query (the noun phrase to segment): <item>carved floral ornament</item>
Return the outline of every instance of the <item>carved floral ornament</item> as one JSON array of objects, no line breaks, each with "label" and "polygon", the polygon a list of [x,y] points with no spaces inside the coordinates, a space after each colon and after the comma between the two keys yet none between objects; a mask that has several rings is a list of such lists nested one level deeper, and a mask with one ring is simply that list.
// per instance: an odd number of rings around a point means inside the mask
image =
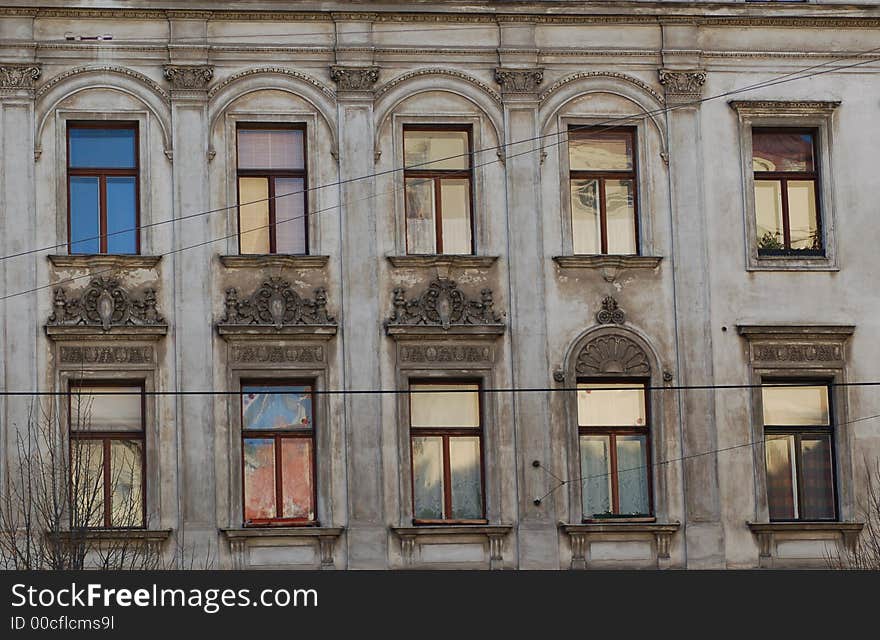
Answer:
[{"label": "carved floral ornament", "polygon": [[34,64],[0,64],[0,89],[33,89],[35,82],[40,76],[41,72],[40,67]]},{"label": "carved floral ornament", "polygon": [[175,90],[205,90],[208,84],[213,77],[213,67],[202,65],[164,65],[164,75]]},{"label": "carved floral ornament", "polygon": [[659,69],[659,82],[664,88],[668,100],[673,102],[680,103],[698,100],[702,93],[706,78],[706,72],[701,70],[676,71],[664,69]]},{"label": "carved floral ornament", "polygon": [[99,327],[104,331],[109,331],[112,327],[141,326],[164,327],[165,321],[158,312],[155,289],[145,289],[142,297],[135,297],[119,284],[118,279],[112,278],[95,277],[78,297],[70,300],[68,291],[60,287],[55,289],[54,294],[53,311],[48,321],[48,326],[90,326]]},{"label": "carved floral ornament", "polygon": [[385,323],[387,328],[406,326],[415,326],[438,327],[447,331],[454,327],[479,326],[503,329],[503,316],[495,311],[492,290],[488,288],[482,289],[480,301],[469,299],[458,287],[455,281],[447,278],[438,277],[420,295],[407,300],[404,288],[395,288],[393,292],[393,309],[391,317]]},{"label": "carved floral ornament", "polygon": [[625,312],[619,306],[614,297],[610,296],[605,296],[601,303],[601,308],[596,314],[596,319],[599,324],[624,324],[626,321]]},{"label": "carved floral ornament", "polygon": [[495,73],[495,79],[497,83],[501,85],[503,93],[533,93],[537,91],[538,87],[543,81],[543,69],[538,68],[528,69],[496,68]]},{"label": "carved floral ornament", "polygon": [[218,326],[222,327],[252,325],[272,327],[279,331],[286,326],[336,326],[336,319],[328,314],[326,289],[322,288],[315,289],[313,298],[302,297],[291,286],[289,282],[279,277],[270,277],[249,297],[240,300],[237,288],[226,289],[225,314]]},{"label": "carved floral ornament", "polygon": [[330,67],[330,75],[332,80],[337,83],[338,90],[351,91],[369,91],[377,81],[379,76],[379,68],[375,66],[363,67],[347,67],[334,65]]}]

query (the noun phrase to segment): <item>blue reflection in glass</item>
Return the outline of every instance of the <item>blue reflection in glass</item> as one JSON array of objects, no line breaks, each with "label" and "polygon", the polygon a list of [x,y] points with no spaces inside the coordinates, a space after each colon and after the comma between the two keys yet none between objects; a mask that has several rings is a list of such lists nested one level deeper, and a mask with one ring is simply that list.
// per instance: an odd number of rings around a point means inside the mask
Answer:
[{"label": "blue reflection in glass", "polygon": [[136,167],[135,152],[135,129],[108,129],[78,128],[71,127],[69,131],[70,141],[70,151],[69,166],[76,168],[132,168]]},{"label": "blue reflection in glass", "polygon": [[253,430],[270,430],[292,428],[312,428],[312,412],[311,391],[309,387],[301,386],[247,386],[242,388],[243,428]]},{"label": "blue reflection in glass", "polygon": [[[135,177],[106,177],[107,201],[107,252],[111,254],[133,254],[137,252],[136,233],[136,192]],[[115,232],[124,232],[114,235]]]},{"label": "blue reflection in glass", "polygon": [[92,254],[99,253],[99,220],[100,214],[99,191],[99,177],[72,177],[70,179],[70,231],[71,243],[70,252],[74,254],[79,253]]}]

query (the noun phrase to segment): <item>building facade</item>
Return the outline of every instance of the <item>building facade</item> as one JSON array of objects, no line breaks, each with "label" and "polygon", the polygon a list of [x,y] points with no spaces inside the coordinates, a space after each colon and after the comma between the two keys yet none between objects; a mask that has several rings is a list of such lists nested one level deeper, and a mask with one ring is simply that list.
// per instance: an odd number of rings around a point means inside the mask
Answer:
[{"label": "building facade", "polygon": [[[880,456],[880,402],[874,387],[857,384],[880,379],[874,235],[879,184],[873,159],[880,103],[880,17],[876,3],[532,2],[97,2],[5,2],[0,9],[0,243],[2,350],[0,389],[48,392],[76,448],[95,450],[103,480],[100,511],[87,527],[129,536],[161,551],[214,549],[223,568],[738,568],[819,566],[859,536],[865,461]],[[0,396],[4,479],[15,465],[15,435],[28,427],[34,396]],[[78,431],[71,396],[90,398],[91,428]],[[133,472],[125,487],[109,484],[121,468]],[[118,492],[134,498],[137,509],[119,510]]]}]

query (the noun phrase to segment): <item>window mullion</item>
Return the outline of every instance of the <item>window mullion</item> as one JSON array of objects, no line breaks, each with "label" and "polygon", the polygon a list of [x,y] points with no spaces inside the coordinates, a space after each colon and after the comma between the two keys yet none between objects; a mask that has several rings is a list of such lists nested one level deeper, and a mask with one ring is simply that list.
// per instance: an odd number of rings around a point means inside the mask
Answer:
[{"label": "window mullion", "polygon": [[446,434],[442,436],[443,440],[443,465],[444,487],[444,512],[443,517],[447,520],[452,518],[452,505],[451,474],[450,449],[449,442],[450,436]]},{"label": "window mullion", "polygon": [[788,180],[787,178],[780,178],[780,188],[782,200],[782,215],[783,229],[784,245],[785,249],[791,249],[791,238],[789,212],[789,205],[787,184]]},{"label": "window mullion", "polygon": [[112,491],[110,480],[111,463],[110,459],[111,451],[111,438],[104,438],[102,441],[102,452],[103,458],[102,462],[103,480],[103,489],[104,501],[103,499],[104,523],[105,527],[112,527],[111,511]]},{"label": "window mullion", "polygon": [[433,178],[434,188],[435,212],[435,219],[436,251],[439,255],[443,253],[442,220],[442,199],[441,195],[442,183],[442,176],[437,176]]}]

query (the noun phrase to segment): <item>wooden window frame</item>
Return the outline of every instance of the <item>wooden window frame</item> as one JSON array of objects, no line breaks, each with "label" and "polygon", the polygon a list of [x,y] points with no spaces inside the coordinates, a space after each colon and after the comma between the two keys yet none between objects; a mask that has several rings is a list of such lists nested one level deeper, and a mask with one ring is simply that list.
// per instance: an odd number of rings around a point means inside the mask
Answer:
[{"label": "wooden window frame", "polygon": [[[607,212],[605,185],[606,180],[631,180],[633,185],[633,203],[635,250],[634,255],[641,255],[639,212],[638,134],[636,127],[605,127],[569,124],[567,139],[610,138],[626,132],[630,140],[632,153],[632,171],[578,170],[572,168],[569,152],[569,161],[568,196],[570,201],[572,194],[572,180],[597,180],[599,184],[600,246],[600,255],[628,255],[626,254],[608,254]],[[569,223],[572,234],[572,250],[574,255],[597,255],[595,254],[578,254],[574,252],[573,209],[570,213]]]},{"label": "wooden window frame", "polygon": [[[87,379],[83,380],[70,381],[67,395],[68,427],[69,437],[68,442],[69,488],[71,504],[76,504],[75,500],[73,478],[73,467],[74,443],[87,440],[98,440],[102,442],[103,508],[103,525],[96,527],[83,525],[88,529],[138,530],[146,528],[146,501],[147,493],[146,460],[146,386],[144,380],[119,380]],[[139,431],[75,431],[70,421],[73,415],[72,404],[73,397],[79,395],[73,390],[84,387],[114,387],[119,388],[136,387],[140,389],[140,405],[141,427]],[[110,485],[110,469],[111,465],[110,448],[112,442],[118,440],[138,440],[141,444],[141,526],[112,526],[112,489]]]},{"label": "wooden window frame", "polygon": [[406,136],[408,131],[436,132],[449,131],[467,132],[468,146],[468,167],[464,169],[411,169],[405,166],[403,171],[404,189],[404,225],[406,248],[407,255],[421,255],[410,253],[408,228],[409,216],[408,200],[406,196],[406,185],[408,179],[420,179],[433,182],[434,190],[435,225],[435,255],[447,255],[443,253],[441,179],[446,178],[463,178],[468,180],[468,214],[471,237],[470,253],[465,255],[473,255],[475,251],[475,238],[476,232],[474,218],[473,142],[473,127],[469,124],[424,124],[404,124],[402,137],[403,143],[403,157],[406,158]]},{"label": "wooden window frame", "polygon": [[[269,255],[310,255],[308,181],[308,152],[307,125],[302,123],[238,122],[235,129],[236,169],[236,185],[238,237],[238,255],[255,255],[253,254],[242,254],[241,245],[241,205],[240,182],[241,178],[266,178],[268,185],[268,207]],[[240,169],[239,164],[239,132],[243,130],[285,130],[302,132],[302,144],[303,166],[302,170],[284,169]],[[275,182],[277,178],[287,178],[302,179],[303,212],[304,254],[278,254],[276,236],[276,203]]]},{"label": "wooden window frame", "polygon": [[[317,410],[315,399],[315,381],[308,379],[253,379],[249,378],[240,380],[239,401],[239,408],[241,424],[241,471],[242,519],[244,527],[301,526],[320,526],[320,521],[318,516],[316,430]],[[263,387],[282,387],[293,386],[308,387],[310,391],[312,415],[309,429],[265,430],[250,430],[246,428],[243,404],[245,388],[250,386]],[[312,497],[314,509],[314,518],[283,518],[283,472],[281,462],[281,442],[285,439],[309,439],[311,443],[311,471]],[[246,439],[273,439],[275,478],[275,501],[276,517],[246,520],[247,493],[245,483],[245,466],[244,443]]]},{"label": "wooden window frame", "polygon": [[[587,523],[603,522],[607,520],[634,518],[655,518],[653,479],[651,428],[652,421],[650,391],[651,381],[646,378],[597,378],[585,377],[576,379],[576,384],[629,384],[643,387],[643,402],[645,414],[645,426],[639,427],[630,425],[622,426],[595,426],[581,425],[579,411],[576,411],[578,434],[578,456],[580,456],[580,436],[601,435],[610,437],[609,457],[611,488],[611,515],[605,516],[583,513],[583,485],[586,478],[581,478],[582,522]],[[646,471],[648,499],[648,514],[620,514],[616,439],[617,435],[645,435]]]},{"label": "wooden window frame", "polygon": [[[795,492],[798,506],[803,505],[803,480],[800,444],[802,435],[821,435],[828,436],[830,444],[832,495],[832,509],[834,514],[832,518],[819,519],[798,517],[794,518],[769,518],[769,522],[838,522],[840,517],[840,506],[838,492],[837,456],[835,437],[835,412],[834,395],[832,391],[832,381],[825,379],[803,378],[763,378],[760,386],[790,385],[795,386],[820,386],[825,388],[829,414],[828,425],[772,425],[764,424],[762,403],[762,425],[765,442],[768,435],[791,435],[795,437],[795,454],[794,458],[796,487]],[[766,463],[766,442],[764,455],[765,475],[767,474]],[[770,509],[769,489],[767,500],[768,513]]]},{"label": "wooden window frame", "polygon": [[[756,185],[759,180],[780,182],[784,249],[767,249],[757,248],[758,256],[794,256],[825,257],[825,249],[822,208],[819,149],[817,144],[818,130],[814,127],[771,127],[753,126],[751,130],[753,138],[755,134],[809,134],[811,139],[813,171],[808,172],[788,171],[753,171],[753,181]],[[819,249],[791,249],[789,200],[787,185],[790,180],[812,182],[814,189],[814,199],[816,210],[816,240],[819,244]],[[757,224],[757,199],[755,205],[756,226]],[[755,238],[755,243],[760,243],[760,238]],[[753,145],[752,158],[755,154]]]},{"label": "wooden window frame", "polygon": [[[486,493],[485,470],[483,385],[481,380],[464,378],[412,378],[408,381],[409,433],[410,457],[411,504],[413,516],[412,523],[416,525],[424,525],[487,524],[486,509]],[[455,519],[451,518],[433,519],[423,519],[415,518],[415,473],[412,445],[414,437],[443,437],[443,510],[447,515],[452,513],[451,473],[449,446],[449,439],[456,436],[479,437],[481,508],[483,517],[475,519]],[[412,385],[477,385],[479,427],[412,427]]]},{"label": "wooden window frame", "polygon": [[[141,226],[140,187],[140,134],[138,121],[117,121],[113,120],[99,121],[88,121],[67,120],[66,127],[67,165],[66,169],[67,203],[68,254],[72,254],[71,196],[70,185],[70,177],[99,177],[99,254],[108,254],[107,207],[106,184],[107,177],[133,177],[135,181],[135,227],[133,231],[135,235],[135,255],[141,254],[140,230]],[[72,129],[125,129],[134,131],[134,168],[79,168],[71,166],[71,138],[70,133]]]}]

